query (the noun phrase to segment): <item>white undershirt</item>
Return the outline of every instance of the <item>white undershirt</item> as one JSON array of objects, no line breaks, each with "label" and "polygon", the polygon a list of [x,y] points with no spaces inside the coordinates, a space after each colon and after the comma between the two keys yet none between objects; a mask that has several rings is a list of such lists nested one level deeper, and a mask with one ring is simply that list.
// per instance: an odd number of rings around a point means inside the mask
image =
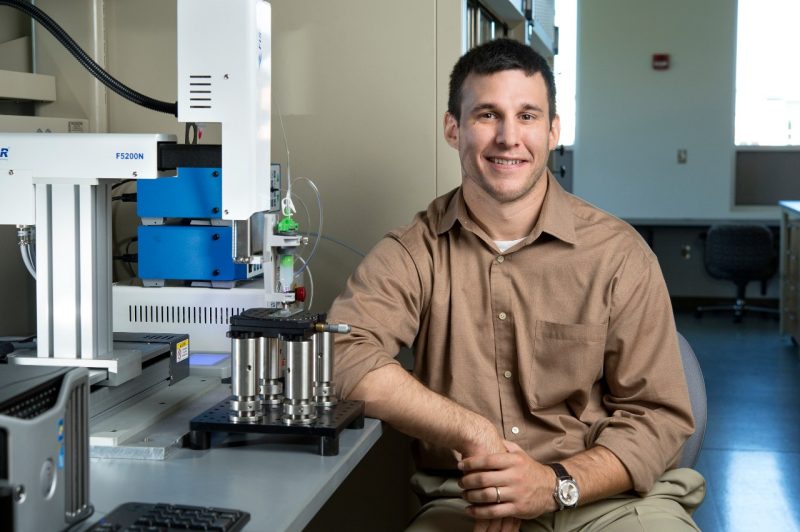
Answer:
[{"label": "white undershirt", "polygon": [[495,240],[494,242],[495,244],[501,252],[504,252],[523,240],[524,238],[513,240]]}]

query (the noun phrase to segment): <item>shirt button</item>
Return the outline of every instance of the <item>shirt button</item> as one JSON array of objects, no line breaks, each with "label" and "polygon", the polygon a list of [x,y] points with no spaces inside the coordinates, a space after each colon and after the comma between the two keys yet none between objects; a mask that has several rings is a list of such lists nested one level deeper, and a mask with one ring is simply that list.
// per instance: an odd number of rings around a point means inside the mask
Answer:
[{"label": "shirt button", "polygon": [[497,260],[498,263],[503,263],[505,259],[504,260],[504,256],[500,255],[501,256],[498,256],[496,260]]},{"label": "shirt button", "polygon": [[511,432],[516,435],[517,434],[519,434],[520,430],[518,427],[514,426],[511,428]]},{"label": "shirt button", "polygon": [[501,320],[505,320],[507,318],[507,314],[505,312],[501,312],[498,314],[498,318]]},{"label": "shirt button", "polygon": [[505,371],[503,375],[504,375],[505,378],[509,378],[510,379],[512,375],[512,372],[507,370],[508,371]]}]

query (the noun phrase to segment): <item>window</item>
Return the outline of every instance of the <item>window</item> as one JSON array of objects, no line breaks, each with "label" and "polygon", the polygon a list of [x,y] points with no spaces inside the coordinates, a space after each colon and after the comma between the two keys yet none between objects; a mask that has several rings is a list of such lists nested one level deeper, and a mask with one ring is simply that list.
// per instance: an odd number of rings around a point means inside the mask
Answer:
[{"label": "window", "polygon": [[800,32],[795,28],[800,17],[800,3],[795,0],[738,0],[738,20],[736,74],[735,140],[736,146],[777,146],[800,145],[800,69],[797,65],[797,57],[800,50]]},{"label": "window", "polygon": [[567,146],[574,146],[575,134],[576,100],[577,16],[577,0],[555,0],[555,24],[558,28],[558,52],[555,56],[553,65],[557,91],[557,98],[556,107],[561,119],[561,133],[560,144]]},{"label": "window", "polygon": [[476,46],[498,38],[507,36],[508,32],[508,27],[478,2],[474,0],[468,1],[468,33],[469,31],[468,46],[470,49]]}]

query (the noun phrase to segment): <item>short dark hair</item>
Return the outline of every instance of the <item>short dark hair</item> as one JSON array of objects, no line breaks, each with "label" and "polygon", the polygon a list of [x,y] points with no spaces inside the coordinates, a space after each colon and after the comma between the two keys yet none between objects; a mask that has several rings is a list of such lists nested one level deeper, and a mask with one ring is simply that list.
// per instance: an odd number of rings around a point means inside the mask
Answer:
[{"label": "short dark hair", "polygon": [[548,92],[549,116],[551,123],[556,114],[556,91],[554,77],[551,69],[546,60],[529,46],[514,40],[504,38],[491,41],[473,48],[459,59],[451,72],[448,103],[448,112],[460,121],[462,97],[462,87],[469,74],[488,75],[507,70],[522,70],[529,76],[539,73],[543,76]]}]

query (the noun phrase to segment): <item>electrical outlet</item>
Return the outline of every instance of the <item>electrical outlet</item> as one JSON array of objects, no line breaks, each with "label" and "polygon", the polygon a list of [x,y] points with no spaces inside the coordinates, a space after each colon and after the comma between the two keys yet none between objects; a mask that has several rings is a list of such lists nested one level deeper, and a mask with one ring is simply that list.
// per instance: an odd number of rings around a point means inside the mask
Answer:
[{"label": "electrical outlet", "polygon": [[678,149],[677,154],[677,160],[678,164],[687,164],[688,154],[686,149]]}]

